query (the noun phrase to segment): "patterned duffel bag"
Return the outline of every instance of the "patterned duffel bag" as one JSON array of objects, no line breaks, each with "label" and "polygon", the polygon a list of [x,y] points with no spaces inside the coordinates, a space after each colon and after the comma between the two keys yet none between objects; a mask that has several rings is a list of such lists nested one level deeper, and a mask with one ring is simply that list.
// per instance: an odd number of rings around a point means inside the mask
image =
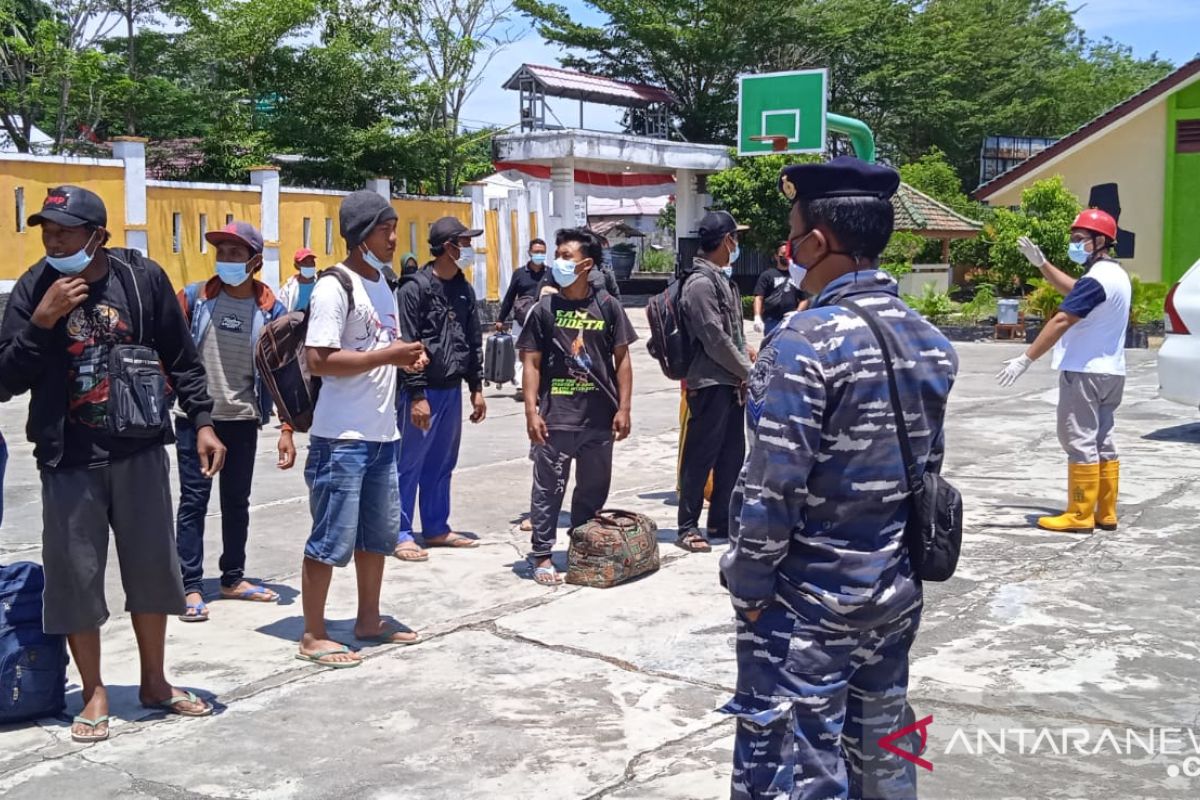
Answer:
[{"label": "patterned duffel bag", "polygon": [[572,531],[568,557],[566,583],[597,588],[608,588],[657,570],[660,566],[656,523],[647,516],[619,510],[602,510],[590,521]]}]

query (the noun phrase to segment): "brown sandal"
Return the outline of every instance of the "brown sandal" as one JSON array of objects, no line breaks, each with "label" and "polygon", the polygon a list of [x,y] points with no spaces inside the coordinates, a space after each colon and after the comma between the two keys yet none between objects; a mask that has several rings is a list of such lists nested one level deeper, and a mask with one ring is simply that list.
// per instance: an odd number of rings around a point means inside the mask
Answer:
[{"label": "brown sandal", "polygon": [[405,542],[395,548],[392,555],[398,560],[408,562],[424,562],[429,560],[429,553],[415,544],[415,542]]},{"label": "brown sandal", "polygon": [[707,539],[697,530],[693,530],[678,537],[676,541],[676,545],[685,550],[692,553],[706,553],[711,552],[712,548]]}]

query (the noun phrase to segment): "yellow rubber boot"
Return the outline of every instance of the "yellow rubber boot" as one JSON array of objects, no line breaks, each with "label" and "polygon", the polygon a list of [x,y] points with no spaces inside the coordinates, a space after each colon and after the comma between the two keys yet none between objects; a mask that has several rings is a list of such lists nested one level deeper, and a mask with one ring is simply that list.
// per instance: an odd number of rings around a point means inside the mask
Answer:
[{"label": "yellow rubber boot", "polygon": [[1096,526],[1105,531],[1115,531],[1118,527],[1117,504],[1119,485],[1120,468],[1119,461],[1100,462],[1099,469],[1099,488],[1096,521]]},{"label": "yellow rubber boot", "polygon": [[1069,494],[1066,514],[1055,517],[1046,517],[1038,520],[1038,526],[1043,529],[1056,532],[1093,533],[1095,528],[1095,514],[1099,492],[1100,478],[1100,464],[1069,464]]}]

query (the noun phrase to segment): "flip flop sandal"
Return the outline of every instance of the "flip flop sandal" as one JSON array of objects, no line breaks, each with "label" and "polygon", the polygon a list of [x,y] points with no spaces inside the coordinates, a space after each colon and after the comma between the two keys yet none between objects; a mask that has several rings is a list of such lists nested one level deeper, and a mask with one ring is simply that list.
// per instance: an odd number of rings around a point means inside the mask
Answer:
[{"label": "flip flop sandal", "polygon": [[552,566],[536,567],[533,572],[533,580],[539,585],[556,587],[562,584],[562,580],[555,567],[551,565]]},{"label": "flip flop sandal", "polygon": [[101,725],[109,723],[110,717],[106,714],[93,720],[80,716],[75,716],[72,721],[73,725],[78,724],[83,725],[89,728],[94,732],[90,735],[83,735],[72,732],[71,735],[72,740],[78,743],[91,743],[103,741],[109,739],[109,727],[106,726],[102,734],[95,733],[95,729]]},{"label": "flip flop sandal", "polygon": [[[355,636],[361,641],[381,644],[391,644],[403,646],[409,646],[421,643],[423,640],[417,632],[398,628],[389,630],[376,636],[366,637]],[[416,638],[411,640],[398,640],[391,638],[398,633],[411,633],[416,634]]]},{"label": "flip flop sandal", "polygon": [[429,554],[419,549],[407,548],[402,548],[398,547],[392,553],[393,557],[404,562],[425,562],[429,560]]},{"label": "flip flop sandal", "polygon": [[[249,588],[233,594],[226,594],[223,590],[221,594],[222,599],[264,603],[278,602],[278,594],[264,586],[252,586]],[[261,595],[264,599],[258,599]]]},{"label": "flip flop sandal", "polygon": [[187,613],[177,616],[181,621],[191,623],[208,621],[209,617],[206,603],[201,601],[194,604],[187,604]]},{"label": "flip flop sandal", "polygon": [[349,661],[322,661],[321,659],[336,655],[343,654],[351,652],[350,648],[343,646],[338,648],[320,651],[313,654],[297,653],[295,659],[322,666],[337,669],[346,669],[360,666],[362,662],[361,658]]},{"label": "flip flop sandal", "polygon": [[686,551],[692,553],[708,553],[712,551],[711,545],[702,535],[697,532],[693,532],[677,538],[675,544]]},{"label": "flip flop sandal", "polygon": [[[154,703],[142,703],[143,707],[154,710],[161,710],[171,714],[187,717],[203,717],[210,716],[213,712],[212,705],[202,700],[190,690],[183,695],[173,695],[168,699]],[[200,711],[193,711],[180,708],[178,705],[185,702],[194,703],[203,703],[204,709]]]},{"label": "flip flop sandal", "polygon": [[471,549],[479,547],[479,541],[461,534],[453,533],[440,542],[434,542],[427,539],[424,544],[427,549],[436,547],[458,549]]}]

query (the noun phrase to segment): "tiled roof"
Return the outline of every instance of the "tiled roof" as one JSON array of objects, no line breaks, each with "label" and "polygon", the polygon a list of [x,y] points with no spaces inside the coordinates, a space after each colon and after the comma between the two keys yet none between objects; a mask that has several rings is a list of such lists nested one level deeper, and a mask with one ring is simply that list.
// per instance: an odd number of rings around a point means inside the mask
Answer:
[{"label": "tiled roof", "polygon": [[575,99],[603,104],[641,108],[656,103],[677,104],[677,100],[672,93],[663,88],[642,84],[630,83],[617,80],[559,68],[525,64],[503,85],[504,89],[517,90],[522,77],[531,76],[547,96]]},{"label": "tiled roof", "polygon": [[1200,57],[1187,63],[1137,94],[1133,95],[1061,139],[1053,145],[1024,161],[976,189],[971,196],[982,201],[1030,173],[1039,167],[1154,101],[1172,92],[1200,75]]},{"label": "tiled roof", "polygon": [[947,238],[966,238],[978,234],[982,228],[982,224],[959,214],[945,205],[905,183],[901,183],[899,189],[891,200],[895,211],[895,229],[899,231],[910,231],[936,238],[933,234],[942,234]]}]

